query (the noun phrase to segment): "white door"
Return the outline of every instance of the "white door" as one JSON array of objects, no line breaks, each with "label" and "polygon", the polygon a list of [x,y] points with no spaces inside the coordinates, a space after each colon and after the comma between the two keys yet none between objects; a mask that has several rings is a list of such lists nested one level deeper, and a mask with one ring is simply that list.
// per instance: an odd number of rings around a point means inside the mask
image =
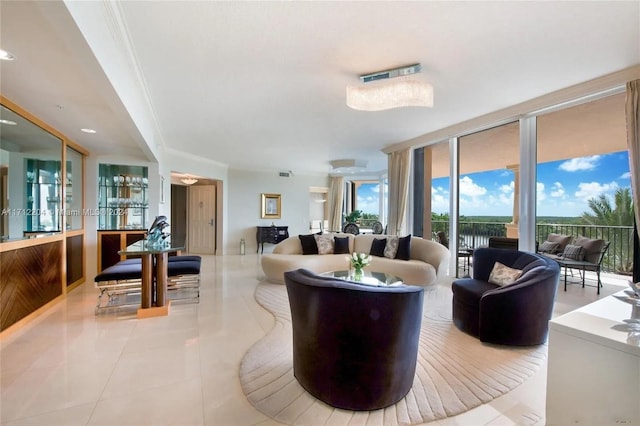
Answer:
[{"label": "white door", "polygon": [[207,254],[215,254],[216,226],[216,187],[213,185],[199,185],[189,187],[188,196],[189,200],[188,223],[188,252],[192,253]]}]

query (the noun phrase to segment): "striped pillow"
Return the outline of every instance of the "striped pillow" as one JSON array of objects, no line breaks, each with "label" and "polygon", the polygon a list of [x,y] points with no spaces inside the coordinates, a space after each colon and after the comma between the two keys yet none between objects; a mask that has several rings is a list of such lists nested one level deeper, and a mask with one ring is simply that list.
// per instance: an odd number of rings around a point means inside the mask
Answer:
[{"label": "striped pillow", "polygon": [[560,247],[560,244],[556,242],[548,241],[544,241],[540,246],[538,250],[539,252],[544,253],[553,253],[557,252]]},{"label": "striped pillow", "polygon": [[573,260],[580,261],[584,260],[585,252],[582,246],[568,244],[565,249],[562,255],[563,258]]}]

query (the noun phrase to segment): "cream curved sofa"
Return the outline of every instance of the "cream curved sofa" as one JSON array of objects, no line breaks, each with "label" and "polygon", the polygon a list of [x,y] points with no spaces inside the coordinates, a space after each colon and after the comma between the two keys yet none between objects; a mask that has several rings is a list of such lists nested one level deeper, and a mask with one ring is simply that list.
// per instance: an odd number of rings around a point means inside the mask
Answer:
[{"label": "cream curved sofa", "polygon": [[[367,269],[374,272],[384,272],[400,277],[405,284],[425,286],[435,284],[438,280],[447,275],[450,253],[448,249],[436,242],[417,237],[411,237],[410,260],[391,259],[384,257],[372,256],[372,260]],[[272,253],[262,255],[261,263],[266,279],[274,283],[284,284],[284,272],[301,268],[307,269],[317,273],[339,270],[347,270],[349,266],[344,254],[303,255],[300,240],[297,235],[288,238],[276,245]],[[386,235],[363,234],[355,236],[351,234],[332,234],[339,237],[349,236],[349,249],[351,253],[369,253],[374,238],[386,238]]]}]

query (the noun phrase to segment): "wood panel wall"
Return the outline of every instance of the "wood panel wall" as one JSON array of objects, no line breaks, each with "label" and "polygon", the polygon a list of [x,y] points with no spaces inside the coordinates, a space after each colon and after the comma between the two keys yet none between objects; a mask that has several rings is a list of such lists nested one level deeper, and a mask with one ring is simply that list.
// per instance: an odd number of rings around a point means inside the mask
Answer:
[{"label": "wood panel wall", "polygon": [[0,252],[0,332],[62,294],[62,267],[63,245],[62,240],[53,242]]}]

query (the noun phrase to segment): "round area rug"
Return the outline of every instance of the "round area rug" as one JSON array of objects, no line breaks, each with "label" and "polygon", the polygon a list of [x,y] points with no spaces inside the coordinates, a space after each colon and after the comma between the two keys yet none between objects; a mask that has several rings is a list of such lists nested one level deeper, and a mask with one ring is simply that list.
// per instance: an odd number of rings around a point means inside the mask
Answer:
[{"label": "round area rug", "polygon": [[415,379],[412,388],[406,396],[396,404],[381,410],[358,412],[333,408],[311,396],[299,384],[293,375],[292,356],[292,328],[286,286],[261,282],[256,289],[255,299],[276,317],[275,325],[269,333],[249,349],[242,360],[239,374],[243,392],[254,407],[266,415],[284,424],[297,425],[342,425],[353,424],[382,425],[403,425],[418,424],[459,414],[499,397],[521,384],[537,370],[546,358],[547,345],[526,348],[489,345],[460,331],[453,325],[451,318],[451,287],[441,286],[425,289],[422,326]]}]

